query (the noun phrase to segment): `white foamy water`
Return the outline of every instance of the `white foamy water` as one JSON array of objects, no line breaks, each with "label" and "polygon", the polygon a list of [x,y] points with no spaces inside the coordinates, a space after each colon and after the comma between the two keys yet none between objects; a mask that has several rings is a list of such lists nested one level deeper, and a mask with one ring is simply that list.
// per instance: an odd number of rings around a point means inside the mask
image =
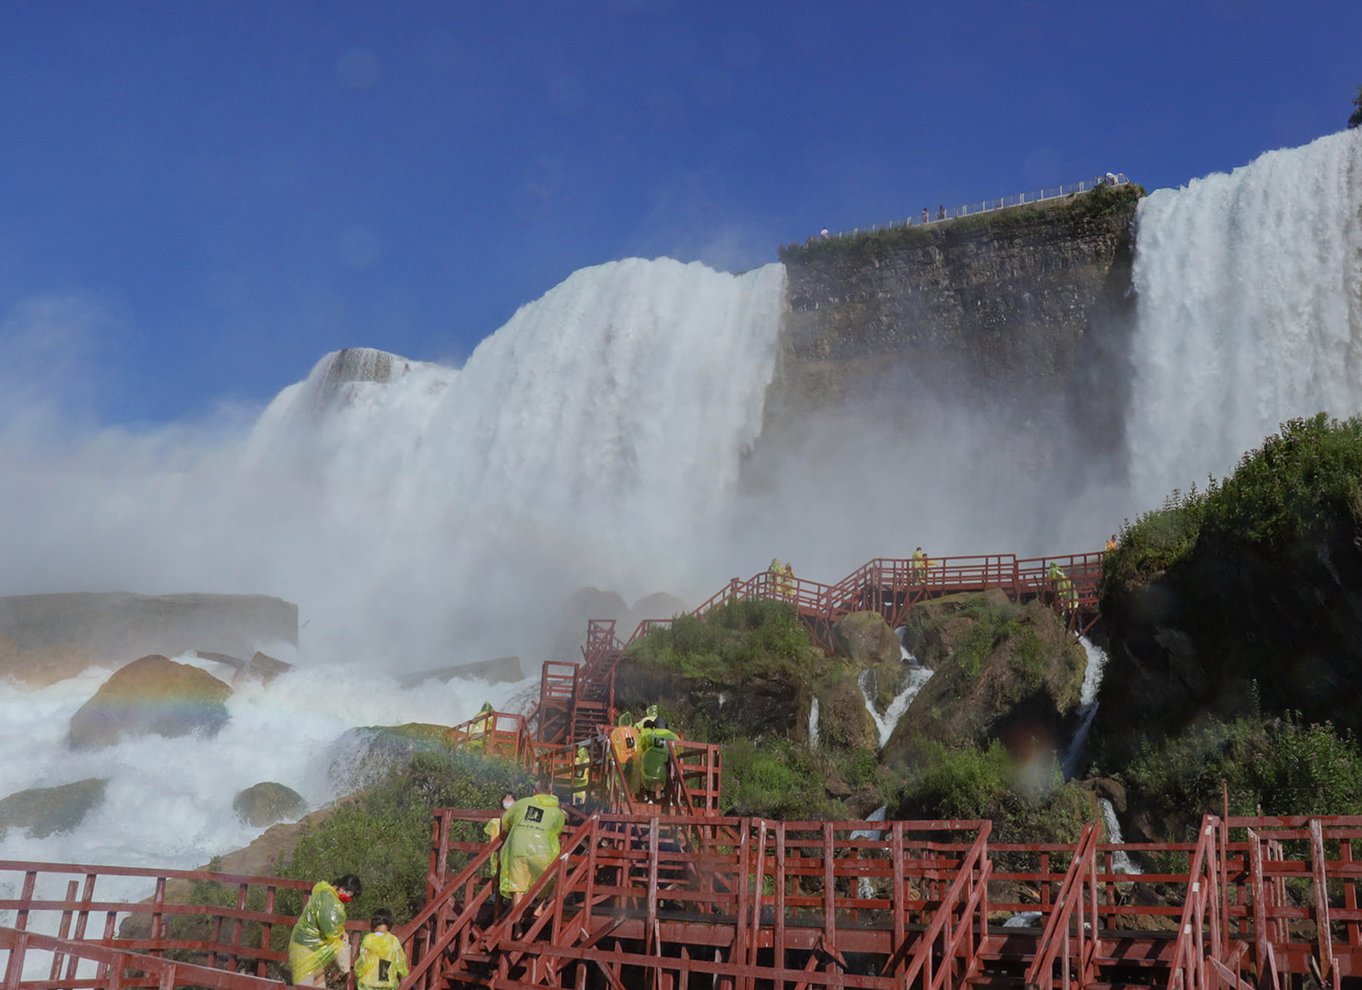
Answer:
[{"label": "white foamy water", "polygon": [[1066,780],[1075,776],[1086,749],[1086,745],[1099,704],[1096,700],[1107,658],[1106,653],[1085,637],[1079,638],[1086,655],[1086,665],[1080,691],[1079,724],[1062,760],[1063,775]]},{"label": "white foamy water", "polygon": [[[1100,798],[1099,802],[1107,829],[1108,841],[1114,844],[1118,844],[1124,841],[1118,820],[1113,806],[1107,798]],[[1128,854],[1122,850],[1113,852],[1113,868],[1115,872],[1134,875],[1142,872],[1133,862]]]},{"label": "white foamy water", "polygon": [[241,684],[226,703],[230,719],[215,737],[130,736],[107,748],[74,752],[66,745],[70,718],[109,675],[96,669],[45,688],[28,691],[0,679],[0,708],[7,726],[0,738],[1,796],[27,788],[55,786],[91,777],[108,778],[105,798],[74,831],[39,838],[12,827],[0,842],[0,859],[103,863],[183,869],[204,864],[213,856],[246,845],[262,830],[242,823],[231,806],[237,792],[260,781],[273,780],[295,789],[315,808],[337,797],[337,785],[327,773],[337,739],[355,726],[426,722],[451,725],[473,715],[484,699],[500,705],[524,688],[524,683],[491,685],[471,681],[429,682],[406,690],[380,671],[358,665],[343,665],[326,670],[296,669],[265,685],[255,682]]},{"label": "white foamy water", "polygon": [[187,428],[144,437],[109,433],[68,445],[38,442],[9,454],[24,470],[6,479],[7,512],[0,515],[0,547],[32,565],[0,579],[0,592],[108,588],[153,592],[193,590],[272,594],[300,604],[306,656],[425,668],[534,651],[565,596],[588,584],[636,595],[661,590],[702,597],[734,569],[724,508],[735,498],[740,461],[760,432],[766,387],[772,378],[785,275],[778,264],[733,277],[698,264],[632,259],[578,271],[485,339],[458,371],[362,349],[326,356],[305,381],[285,389],[242,435],[200,435]]},{"label": "white foamy water", "polygon": [[876,726],[881,750],[886,745],[903,714],[934,672],[916,664],[915,658],[904,650],[911,662],[905,673],[906,679],[900,693],[893,698],[882,715],[875,706],[870,686],[871,670],[863,671],[858,678],[858,686],[862,694],[865,706]]},{"label": "white foamy water", "polygon": [[821,738],[819,728],[820,701],[816,696],[811,700],[807,729],[808,740],[811,747],[817,748],[820,744]]},{"label": "white foamy water", "polygon": [[1339,416],[1362,412],[1362,407],[1362,230],[1362,131],[1348,131],[1319,139],[1306,147],[1270,152],[1246,167],[1192,181],[1183,189],[1155,191],[1139,205],[1134,281],[1138,296],[1138,326],[1131,353],[1135,375],[1127,428],[1135,492],[1145,506],[1158,505],[1169,490],[1229,472],[1243,451],[1256,446],[1284,420],[1323,411]]}]

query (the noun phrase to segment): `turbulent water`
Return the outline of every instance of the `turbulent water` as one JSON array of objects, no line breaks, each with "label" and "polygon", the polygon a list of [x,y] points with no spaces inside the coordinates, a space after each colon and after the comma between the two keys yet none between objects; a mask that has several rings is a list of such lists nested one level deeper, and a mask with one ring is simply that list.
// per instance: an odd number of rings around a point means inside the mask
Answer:
[{"label": "turbulent water", "polygon": [[1362,203],[1362,130],[1324,137],[1305,147],[1270,152],[1246,167],[1193,181],[1185,188],[1152,192],[1139,206],[1134,277],[1139,321],[1132,349],[1133,393],[1127,428],[1131,452],[1131,475],[1142,506],[1157,505],[1169,490],[1226,473],[1240,456],[1286,419],[1322,411],[1341,416],[1362,411]]},{"label": "turbulent water", "polygon": [[586,583],[632,592],[666,589],[699,598],[730,569],[723,507],[734,497],[740,461],[759,433],[765,389],[772,376],[784,274],[777,264],[738,277],[679,262],[630,260],[579,271],[540,299],[523,307],[457,370],[361,349],[330,354],[300,383],[284,390],[241,438],[182,430],[142,439],[110,434],[73,444],[38,443],[5,450],[7,463],[25,465],[0,488],[0,546],[30,567],[8,569],[9,591],[108,589],[271,593],[299,603],[302,627],[295,671],[267,687],[244,687],[229,701],[230,723],[216,739],[132,739],[93,754],[71,755],[63,742],[70,716],[108,674],[97,670],[33,692],[1,680],[0,795],[100,775],[110,779],[106,801],[76,832],[36,839],[14,828],[0,841],[0,857],[195,866],[252,838],[229,807],[238,789],[269,778],[291,785],[316,805],[335,796],[324,770],[331,743],[350,726],[420,720],[449,724],[470,716],[484,697],[503,702],[510,691],[467,681],[402,690],[392,675],[521,652],[526,670],[537,674],[542,645],[568,592]]},{"label": "turbulent water", "polygon": [[[741,494],[740,472],[761,431],[764,396],[774,374],[785,272],[776,264],[737,277],[666,260],[624,261],[582,270],[521,310],[456,369],[356,348],[328,356],[251,422],[184,424],[159,432],[51,430],[60,415],[37,397],[16,413],[15,381],[0,368],[0,545],[13,565],[0,574],[0,594],[53,590],[213,591],[274,594],[299,603],[303,625],[296,671],[267,688],[246,688],[229,702],[232,721],[217,741],[134,740],[78,761],[62,748],[67,719],[104,676],[92,672],[34,692],[1,682],[0,793],[107,774],[108,801],[78,832],[38,840],[13,829],[0,843],[0,857],[71,858],[192,865],[251,837],[226,809],[237,788],[271,776],[323,802],[333,787],[317,769],[331,740],[352,725],[420,719],[449,723],[469,714],[486,692],[476,684],[404,692],[388,675],[519,652],[534,671],[568,592],[587,583],[634,596],[663,589],[695,601],[775,555],[798,558],[801,573],[832,580],[863,558],[924,542],[958,553],[1019,549],[1036,540],[1017,505],[995,501],[1013,485],[977,481],[991,460],[974,419],[957,410],[910,456],[893,430],[834,429],[827,459],[811,458],[797,484]],[[1097,512],[1065,508],[1077,492],[1061,471],[1039,517],[1095,543],[1123,516],[1157,504],[1169,488],[1222,472],[1283,419],[1324,409],[1341,415],[1362,407],[1362,132],[1339,134],[1146,198],[1138,213],[1132,401],[1126,426],[1133,490],[1102,496]],[[926,674],[918,671],[883,717],[869,704],[883,743]]]}]

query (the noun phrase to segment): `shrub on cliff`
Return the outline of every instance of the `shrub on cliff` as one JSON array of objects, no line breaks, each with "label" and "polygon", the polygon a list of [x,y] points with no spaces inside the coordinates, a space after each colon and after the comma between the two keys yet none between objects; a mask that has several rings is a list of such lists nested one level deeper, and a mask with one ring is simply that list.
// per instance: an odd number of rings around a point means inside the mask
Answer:
[{"label": "shrub on cliff", "polygon": [[1339,421],[1320,413],[1313,417],[1289,420],[1257,449],[1245,453],[1234,472],[1222,483],[1211,479],[1205,491],[1173,492],[1161,508],[1145,514],[1124,529],[1118,549],[1107,556],[1105,575],[1109,585],[1142,580],[1188,559],[1200,540],[1228,540],[1269,553],[1279,553],[1300,541],[1314,539],[1340,519],[1362,520],[1362,419],[1353,417]]},{"label": "shrub on cliff", "polygon": [[1084,823],[1096,817],[1091,795],[1073,784],[1064,782],[1059,765],[1053,761],[1036,765],[1017,765],[997,739],[986,748],[975,745],[949,747],[938,744],[930,747],[927,757],[913,773],[893,809],[894,817],[922,819],[992,819],[996,841],[1076,841]]},{"label": "shrub on cliff", "polygon": [[1238,719],[1230,722],[1210,721],[1197,729],[1156,746],[1147,743],[1123,774],[1131,803],[1139,808],[1138,830],[1145,839],[1180,840],[1193,833],[1202,813],[1219,813],[1223,803],[1222,785],[1228,789],[1230,814],[1304,815],[1362,813],[1362,756],[1353,737],[1328,723],[1308,724],[1293,716],[1281,719]]}]

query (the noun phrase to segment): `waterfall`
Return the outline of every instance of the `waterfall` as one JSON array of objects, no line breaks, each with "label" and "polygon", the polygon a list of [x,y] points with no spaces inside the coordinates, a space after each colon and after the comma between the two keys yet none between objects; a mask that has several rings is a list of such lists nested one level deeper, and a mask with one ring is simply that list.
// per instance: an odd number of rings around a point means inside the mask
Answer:
[{"label": "waterfall", "polygon": [[1080,691],[1079,724],[1062,760],[1062,767],[1065,780],[1073,779],[1085,752],[1088,738],[1099,704],[1096,699],[1107,657],[1104,651],[1084,637],[1079,638],[1086,655],[1086,666]]},{"label": "waterfall", "polygon": [[[1109,843],[1118,844],[1124,841],[1114,807],[1108,799],[1100,797],[1099,801],[1107,831]],[[1133,875],[1141,874],[1141,870],[1135,865],[1127,853],[1123,850],[1118,850],[1113,853],[1113,868],[1115,872]]]},{"label": "waterfall", "polygon": [[1185,188],[1152,192],[1139,206],[1134,273],[1138,317],[1131,355],[1134,374],[1127,426],[1134,493],[1145,506],[1157,505],[1170,490],[1228,472],[1240,456],[1287,419],[1326,411],[1335,417],[1362,412],[1362,235],[1362,129],[1330,135],[1303,147],[1270,152],[1245,167],[1190,182]]},{"label": "waterfall", "polygon": [[811,701],[808,719],[808,739],[810,747],[817,748],[820,744],[819,720],[820,706],[819,699],[815,696]]},{"label": "waterfall", "polygon": [[880,748],[885,746],[891,737],[898,721],[933,673],[930,669],[916,665],[915,658],[908,654],[909,659],[913,661],[906,671],[906,681],[900,693],[892,700],[882,716],[876,708],[870,684],[872,670],[862,671],[857,682],[863,697],[865,706],[877,728]]}]

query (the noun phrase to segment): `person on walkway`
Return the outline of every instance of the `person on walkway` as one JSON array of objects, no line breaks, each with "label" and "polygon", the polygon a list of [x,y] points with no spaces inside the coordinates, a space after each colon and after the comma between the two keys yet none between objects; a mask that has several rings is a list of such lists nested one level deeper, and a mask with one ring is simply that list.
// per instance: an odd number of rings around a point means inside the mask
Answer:
[{"label": "person on walkway", "polygon": [[500,889],[503,896],[510,897],[514,905],[519,905],[526,894],[559,855],[561,834],[565,824],[565,816],[547,778],[540,778],[535,795],[516,801],[501,817],[501,830],[507,834],[501,849],[500,876]]},{"label": "person on walkway", "polygon": [[486,737],[494,719],[494,710],[490,701],[485,701],[469,725],[468,734],[468,749],[475,751],[485,750],[487,742]]},{"label": "person on walkway", "polygon": [[924,225],[930,222],[930,217],[928,208],[924,207],[921,213],[921,220]]},{"label": "person on walkway", "polygon": [[939,205],[937,215],[937,220],[946,220],[946,213],[944,205]]},{"label": "person on walkway", "polygon": [[925,555],[920,545],[915,548],[910,559],[910,573],[912,580],[916,583],[922,583],[926,577],[928,563],[928,559]]},{"label": "person on walkway", "polygon": [[325,970],[334,963],[342,973],[348,974],[350,970],[350,950],[345,931],[347,916],[345,904],[361,895],[363,885],[357,875],[347,874],[330,883],[319,881],[313,887],[306,905],[297,920],[291,934],[288,946],[289,963],[293,985],[319,988],[325,987]]},{"label": "person on walkway", "polygon": [[791,562],[787,561],[782,568],[778,582],[782,596],[786,598],[793,598],[795,590],[795,574]]},{"label": "person on walkway", "polygon": [[[489,843],[495,841],[501,833],[501,819],[499,815],[491,818],[485,823],[484,833]],[[507,791],[501,797],[501,809],[502,815],[513,806],[516,800],[513,792]],[[493,855],[489,860],[487,868],[488,876],[495,879],[498,875],[499,856]]]},{"label": "person on walkway", "polygon": [[1050,561],[1047,570],[1047,574],[1055,590],[1057,599],[1062,606],[1067,609],[1072,609],[1078,605],[1078,596],[1073,581],[1056,561]]},{"label": "person on walkway", "polygon": [[1105,551],[1109,553],[1118,549],[1118,543],[1115,535],[1113,532],[1106,543]]},{"label": "person on walkway", "polygon": [[641,731],[652,726],[657,720],[659,716],[659,710],[658,705],[654,703],[647,706],[644,715],[633,724],[635,729]]},{"label": "person on walkway", "polygon": [[577,748],[574,761],[572,783],[572,805],[580,806],[585,805],[590,783],[591,767],[591,759],[590,752],[587,746],[583,745]]},{"label": "person on walkway", "polygon": [[665,719],[659,717],[652,726],[640,732],[639,756],[635,763],[638,769],[634,785],[635,793],[650,803],[662,803],[668,775],[670,743],[679,740],[679,736],[667,727]]},{"label": "person on walkway", "polygon": [[409,971],[408,962],[400,941],[390,931],[393,922],[392,913],[383,907],[375,911],[371,919],[371,931],[363,937],[355,970],[356,982],[359,990],[394,990]]}]

